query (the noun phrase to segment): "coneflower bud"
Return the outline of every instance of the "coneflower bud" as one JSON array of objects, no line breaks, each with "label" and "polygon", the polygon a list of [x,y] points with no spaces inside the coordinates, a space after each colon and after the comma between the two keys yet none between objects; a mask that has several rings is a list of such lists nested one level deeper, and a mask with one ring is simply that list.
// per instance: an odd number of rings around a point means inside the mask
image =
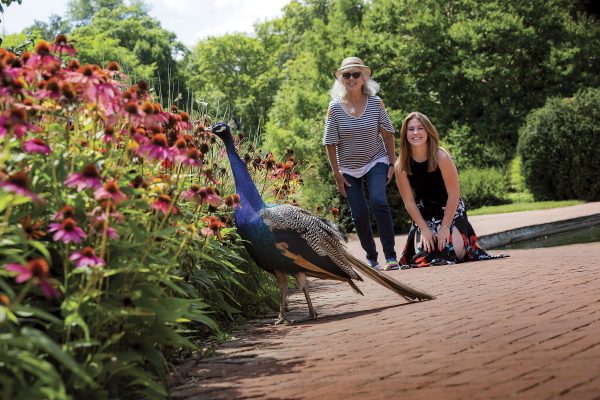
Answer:
[{"label": "coneflower bud", "polygon": [[114,61],[112,61],[108,63],[106,67],[106,70],[115,72],[119,72],[120,71],[120,67],[118,63]]},{"label": "coneflower bud", "polygon": [[114,127],[111,125],[107,125],[104,130],[105,137],[106,136],[113,136],[114,134]]},{"label": "coneflower bud", "polygon": [[209,150],[210,149],[208,144],[204,142],[202,144],[201,142],[199,149],[203,154],[207,154]]},{"label": "coneflower bud", "polygon": [[64,46],[68,44],[68,41],[67,36],[61,33],[56,36],[54,40],[54,43],[58,45]]},{"label": "coneflower bud", "polygon": [[28,262],[27,264],[28,270],[29,268],[33,275],[40,279],[45,279],[48,275],[49,269],[48,264],[46,260],[42,258],[38,258]]},{"label": "coneflower bud", "polygon": [[130,114],[137,115],[138,113],[138,106],[136,102],[134,101],[129,101],[124,107],[125,111]]},{"label": "coneflower bud", "polygon": [[61,93],[67,100],[71,100],[75,98],[75,92],[73,87],[70,83],[66,82],[63,82],[61,86]]},{"label": "coneflower bud", "polygon": [[50,45],[47,41],[41,40],[35,47],[35,53],[41,56],[46,56],[50,54]]},{"label": "coneflower bud", "polygon": [[88,77],[93,75],[94,69],[92,65],[88,64],[85,65],[79,68],[79,72],[83,75]]},{"label": "coneflower bud", "polygon": [[9,177],[7,181],[11,184],[20,188],[24,189],[28,189],[29,184],[29,180],[27,176],[24,172],[19,171],[9,176]]},{"label": "coneflower bud", "polygon": [[57,92],[60,90],[60,86],[58,81],[57,78],[53,77],[45,81],[45,88],[49,91],[53,92]]},{"label": "coneflower bud", "polygon": [[25,52],[21,53],[20,57],[23,63],[26,64],[30,57],[31,57],[31,53],[28,51],[23,51]]},{"label": "coneflower bud", "polygon": [[80,67],[80,65],[78,61],[74,59],[73,59],[68,63],[67,68],[69,70],[74,71],[79,69]]},{"label": "coneflower bud", "polygon": [[142,111],[146,114],[153,114],[154,110],[153,104],[149,101],[145,101],[141,108],[142,108]]},{"label": "coneflower bud", "polygon": [[142,94],[148,92],[149,88],[149,86],[148,82],[144,80],[140,80],[137,84],[138,93]]}]

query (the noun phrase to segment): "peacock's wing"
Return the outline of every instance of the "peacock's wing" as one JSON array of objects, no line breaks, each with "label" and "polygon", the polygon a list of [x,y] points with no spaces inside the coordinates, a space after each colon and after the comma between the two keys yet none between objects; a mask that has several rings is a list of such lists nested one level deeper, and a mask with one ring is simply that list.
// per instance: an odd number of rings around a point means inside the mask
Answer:
[{"label": "peacock's wing", "polygon": [[[342,242],[343,238],[341,232],[331,222],[317,217],[298,207],[284,204],[268,206],[260,210],[260,215],[273,234],[278,245],[286,257],[297,260],[301,258],[305,261],[312,251],[319,256],[326,258],[352,279],[363,280],[351,267],[345,247]],[[327,263],[320,265],[312,265],[310,269],[314,267],[321,269],[327,269]]]}]

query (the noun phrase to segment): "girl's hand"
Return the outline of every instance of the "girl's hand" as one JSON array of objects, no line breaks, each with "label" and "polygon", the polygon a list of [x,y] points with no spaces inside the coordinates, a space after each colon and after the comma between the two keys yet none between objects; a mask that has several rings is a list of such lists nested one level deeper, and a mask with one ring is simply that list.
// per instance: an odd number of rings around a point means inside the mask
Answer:
[{"label": "girl's hand", "polygon": [[447,243],[449,243],[450,237],[450,228],[443,225],[441,225],[438,231],[437,238],[437,242],[438,250],[441,251],[443,250]]},{"label": "girl's hand", "polygon": [[432,231],[428,228],[421,230],[421,249],[427,252],[431,252],[435,249],[435,245],[436,237]]}]

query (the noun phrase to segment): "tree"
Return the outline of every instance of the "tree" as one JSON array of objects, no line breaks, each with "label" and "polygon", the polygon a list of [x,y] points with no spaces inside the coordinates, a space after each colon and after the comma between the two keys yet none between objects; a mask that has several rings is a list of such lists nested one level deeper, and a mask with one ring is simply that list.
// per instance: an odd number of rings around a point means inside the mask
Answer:
[{"label": "tree", "polygon": [[268,111],[271,107],[278,80],[280,75],[271,58],[260,41],[245,34],[232,34],[219,37],[212,37],[199,42],[184,62],[187,79],[195,97],[206,101],[213,112],[220,115],[228,112],[227,118],[231,115],[236,115],[241,119],[244,130],[250,133],[260,128],[265,124]]},{"label": "tree", "polygon": [[80,52],[78,56],[82,62],[104,64],[109,61],[118,61],[127,73],[131,74],[134,79],[148,79],[164,102],[171,103],[181,94],[181,104],[185,104],[187,89],[180,73],[177,59],[183,57],[187,51],[184,45],[176,39],[176,35],[162,28],[160,22],[148,15],[147,7],[141,2],[135,2],[128,6],[123,4],[122,0],[77,0],[70,3],[70,12],[75,12],[75,6],[82,6],[81,10],[74,16],[76,24],[81,23],[86,25],[76,26],[71,35],[76,41]]},{"label": "tree", "polygon": [[538,0],[529,2],[509,1],[474,2],[467,0],[448,2],[437,0],[406,0],[401,3],[389,0],[374,1],[365,16],[365,39],[362,47],[367,53],[384,55],[375,58],[374,67],[382,73],[388,104],[395,109],[420,110],[432,117],[443,135],[450,131],[447,140],[454,146],[461,146],[459,135],[450,128],[456,124],[459,132],[468,129],[473,136],[474,145],[492,147],[488,155],[474,160],[474,166],[502,165],[514,155],[518,129],[528,111],[542,104],[547,96],[558,93],[565,94],[572,93],[579,88],[583,77],[597,82],[598,56],[589,49],[590,43],[597,43],[598,37],[594,30],[585,30],[568,15],[573,2],[556,0],[550,2]]}]

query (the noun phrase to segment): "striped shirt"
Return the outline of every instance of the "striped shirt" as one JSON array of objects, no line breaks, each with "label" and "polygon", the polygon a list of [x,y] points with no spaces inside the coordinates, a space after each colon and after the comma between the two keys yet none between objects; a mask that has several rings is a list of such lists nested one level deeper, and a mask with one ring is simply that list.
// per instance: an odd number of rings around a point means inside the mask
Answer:
[{"label": "striped shirt", "polygon": [[336,146],[336,155],[340,172],[359,178],[368,172],[378,162],[389,163],[385,146],[379,130],[380,127],[389,132],[395,132],[390,120],[379,96],[369,96],[365,110],[360,117],[349,116],[343,108],[339,99],[330,101],[323,140],[324,145],[332,144]]}]

